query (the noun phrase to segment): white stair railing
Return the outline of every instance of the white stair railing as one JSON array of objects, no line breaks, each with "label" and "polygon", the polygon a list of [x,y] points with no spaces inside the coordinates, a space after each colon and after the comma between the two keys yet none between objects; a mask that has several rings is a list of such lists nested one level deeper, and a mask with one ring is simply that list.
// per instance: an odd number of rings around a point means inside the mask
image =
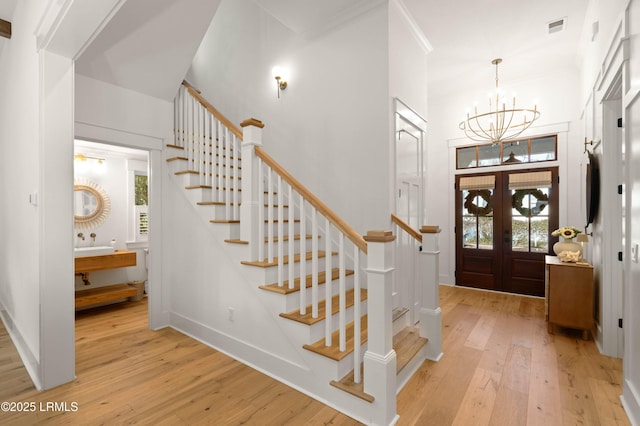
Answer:
[{"label": "white stair railing", "polygon": [[[310,304],[312,318],[320,316],[321,298],[325,304],[325,346],[337,345],[340,351],[347,350],[347,326],[352,320],[354,336],[361,336],[360,319],[365,314],[361,301],[361,290],[367,287],[367,304],[375,303],[375,309],[368,309],[368,350],[364,353],[360,339],[354,337],[353,358],[354,383],[364,382],[364,391],[370,390],[376,401],[374,409],[386,413],[395,412],[395,353],[392,348],[391,333],[391,251],[387,243],[394,241],[390,231],[369,235],[363,238],[267,154],[262,150],[262,123],[254,118],[243,121],[243,193],[241,239],[248,241],[253,260],[277,266],[277,285],[295,288],[294,275],[299,277],[300,294],[299,305],[300,313],[306,314]],[[353,308],[347,310],[347,271],[350,267],[353,271]],[[300,265],[295,273],[292,259],[294,234],[298,235]],[[310,262],[310,287],[307,291],[305,256]],[[373,259],[368,255],[369,237],[376,248]],[[361,265],[366,265],[367,277],[366,283],[361,273]],[[255,219],[245,227],[244,218],[251,218],[253,213]],[[324,295],[320,290],[320,277],[324,278]],[[334,270],[338,277],[336,287],[332,280]],[[389,398],[387,384],[391,384],[393,396]],[[336,294],[338,306],[334,309],[332,299]],[[284,253],[290,256],[285,269]],[[364,359],[364,378],[361,374],[361,364]],[[336,328],[338,332],[337,342],[333,341]],[[286,235],[284,225],[285,217],[288,221]],[[307,238],[311,242],[307,253]],[[336,318],[330,313],[338,311]],[[373,280],[377,285],[367,285]],[[385,378],[383,387],[380,378]]]},{"label": "white stair railing", "polygon": [[[348,323],[353,322],[353,367],[355,384],[364,381],[364,390],[373,396],[372,408],[374,423],[389,424],[396,418],[395,354],[391,340],[391,275],[393,270],[390,244],[394,238],[389,231],[371,231],[364,239],[261,149],[263,123],[254,119],[244,120],[241,132],[185,81],[174,101],[175,137],[174,145],[183,149],[188,166],[188,173],[196,177],[191,180],[193,186],[211,189],[211,201],[225,205],[226,220],[240,221],[240,240],[248,241],[251,259],[275,267],[277,286],[299,287],[299,311],[305,316],[310,308],[313,319],[320,316],[321,299],[325,299],[325,346],[338,346],[340,351],[346,351]],[[360,320],[366,313],[360,297],[367,291],[368,315],[368,347],[365,354],[361,340]],[[348,297],[353,290],[353,306],[347,310]],[[368,245],[372,245],[373,255],[368,256]],[[332,337],[337,328],[337,341]],[[332,306],[336,296],[338,307]],[[319,288],[324,283],[324,292]]]},{"label": "white stair railing", "polygon": [[[439,306],[439,254],[438,235],[441,229],[437,226],[422,226],[420,230],[416,230],[396,215],[392,213],[391,218],[394,228],[394,234],[406,236],[412,242],[403,244],[411,249],[407,250],[398,243],[395,248],[397,259],[399,256],[412,257],[401,264],[410,271],[400,271],[398,275],[406,279],[411,278],[409,285],[402,287],[407,294],[403,295],[410,311],[411,325],[419,323],[420,336],[428,339],[425,352],[426,359],[438,361],[442,355],[442,327],[441,310]],[[398,237],[398,241],[407,240]]]},{"label": "white stair railing", "polygon": [[193,175],[197,175],[197,179],[192,180],[192,184],[211,190],[211,201],[225,204],[225,219],[230,220],[240,220],[240,193],[241,189],[240,158],[242,134],[240,130],[231,123],[214,108],[188,83],[184,82],[179,91],[174,102],[174,119],[176,124],[174,134],[174,145],[183,148],[188,164],[188,171]]}]

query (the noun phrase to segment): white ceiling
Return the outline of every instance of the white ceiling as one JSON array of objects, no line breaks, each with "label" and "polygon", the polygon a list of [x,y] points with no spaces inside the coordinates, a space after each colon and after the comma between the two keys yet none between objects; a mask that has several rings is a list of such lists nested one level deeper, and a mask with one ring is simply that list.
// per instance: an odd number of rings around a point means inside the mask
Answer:
[{"label": "white ceiling", "polygon": [[76,61],[76,72],[83,75],[165,100],[172,101],[221,0],[128,0]]},{"label": "white ceiling", "polygon": [[[442,94],[461,89],[465,85],[471,85],[480,81],[491,84],[495,71],[490,60],[499,57],[503,59],[500,69],[501,79],[521,80],[548,73],[556,69],[578,65],[577,53],[589,0],[400,0],[409,12],[433,47],[433,51],[428,55],[430,94]],[[339,23],[380,3],[372,0],[255,0],[253,1],[289,28],[299,34],[313,34]],[[566,17],[567,25],[564,31],[548,35],[548,23]]]},{"label": "white ceiling", "polygon": [[[491,84],[495,71],[490,61],[498,56],[504,59],[500,67],[501,83],[525,80],[562,68],[577,67],[577,53],[589,0],[401,0],[433,47],[433,51],[428,56],[428,76],[431,95],[446,94],[472,84]],[[77,61],[77,73],[171,101],[176,89],[175,85],[184,75],[220,0],[128,0],[108,25]],[[252,0],[286,26],[301,35],[313,35],[369,9],[383,0]],[[565,17],[567,21],[566,30],[549,35],[547,23]],[[0,15],[6,9],[12,10],[18,0],[0,0]]]},{"label": "white ceiling", "polygon": [[[437,0],[402,0],[432,45],[434,50],[428,55],[429,89],[431,93],[441,94],[461,89],[463,85],[481,80],[491,84],[496,69],[490,64],[493,58],[502,58],[504,62],[500,66],[500,79],[520,80],[547,73],[553,70],[572,66],[577,67],[578,60],[577,53],[589,0],[477,0],[459,1]],[[548,22],[567,17],[566,30],[548,35]]]}]

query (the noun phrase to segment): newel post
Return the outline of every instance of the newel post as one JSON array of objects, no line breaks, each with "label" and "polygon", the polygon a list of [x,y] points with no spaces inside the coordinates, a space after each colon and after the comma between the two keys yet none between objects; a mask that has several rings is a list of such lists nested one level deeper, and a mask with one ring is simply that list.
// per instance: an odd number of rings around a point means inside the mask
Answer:
[{"label": "newel post", "polygon": [[442,356],[442,314],[439,304],[439,256],[440,252],[439,248],[438,235],[441,229],[437,226],[423,226],[420,230],[422,234],[422,250],[419,257],[419,264],[422,280],[422,301],[419,314],[419,327],[421,337],[429,338],[426,348],[426,358],[431,360],[438,361]]},{"label": "newel post", "polygon": [[260,121],[254,118],[250,118],[240,123],[243,130],[243,136],[241,152],[242,156],[242,200],[240,208],[240,239],[249,242],[251,260],[258,260],[258,228],[257,224],[259,215],[258,209],[262,207],[259,205],[258,188],[259,188],[258,163],[254,148],[256,146],[262,146],[262,131],[264,124]]},{"label": "newel post", "polygon": [[364,356],[364,392],[374,396],[375,423],[388,425],[396,422],[398,417],[396,413],[396,354],[392,345],[392,274],[394,270],[393,257],[393,242],[395,238],[391,231],[369,231],[364,238],[367,242],[367,271],[368,308],[368,348]]}]

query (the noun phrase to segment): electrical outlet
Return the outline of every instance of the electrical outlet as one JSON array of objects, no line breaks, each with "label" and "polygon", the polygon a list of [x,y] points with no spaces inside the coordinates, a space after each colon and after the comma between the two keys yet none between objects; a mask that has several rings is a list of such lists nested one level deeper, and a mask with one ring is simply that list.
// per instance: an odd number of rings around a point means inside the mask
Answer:
[{"label": "electrical outlet", "polygon": [[228,319],[231,323],[232,322],[234,321],[234,317],[235,309],[232,307],[228,307]]}]

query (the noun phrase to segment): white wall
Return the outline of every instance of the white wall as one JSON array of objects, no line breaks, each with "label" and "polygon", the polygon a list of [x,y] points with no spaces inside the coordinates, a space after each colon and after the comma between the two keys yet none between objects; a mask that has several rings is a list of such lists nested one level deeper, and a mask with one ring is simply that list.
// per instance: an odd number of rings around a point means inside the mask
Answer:
[{"label": "white wall", "polygon": [[[430,47],[428,42],[411,17],[402,3],[394,0],[389,2],[389,85],[390,99],[389,116],[391,177],[393,184],[390,196],[390,204],[394,213],[398,213],[396,206],[398,190],[395,176],[408,174],[415,177],[417,161],[416,150],[408,147],[406,142],[399,143],[395,125],[395,113],[392,100],[398,98],[421,116],[427,118],[427,57]],[[414,143],[413,138],[405,137],[410,144]],[[426,222],[418,225],[427,224],[429,218],[425,218]],[[424,157],[423,164],[427,163]],[[422,217],[426,216],[423,211]]]},{"label": "white wall", "polygon": [[[236,124],[252,116],[266,123],[263,140],[266,151],[360,233],[389,226],[389,126],[390,120],[388,25],[387,5],[381,5],[348,22],[308,38],[295,34],[249,0],[222,2],[197,54],[187,77],[215,107]],[[289,71],[289,86],[277,100],[275,82],[270,71],[276,65],[287,67]]]},{"label": "white wall", "polygon": [[0,213],[0,308],[6,326],[20,342],[16,342],[27,365],[38,363],[40,350],[39,303],[39,264],[40,224],[38,207],[30,204],[28,194],[38,194],[40,185],[39,114],[39,57],[34,47],[33,31],[45,6],[40,2],[19,2],[12,20],[12,38],[7,42],[0,58],[0,172],[0,198],[2,202]]},{"label": "white wall", "polygon": [[[584,107],[583,125],[585,137],[602,142],[595,152],[600,156],[602,165],[602,181],[606,184],[602,187],[600,215],[593,228],[595,246],[591,254],[593,263],[597,266],[596,277],[599,283],[598,296],[600,300],[597,343],[603,352],[615,356],[623,352],[623,389],[622,402],[632,424],[640,423],[640,320],[637,307],[640,302],[640,294],[637,290],[637,284],[640,280],[640,268],[632,255],[632,248],[640,242],[640,227],[638,223],[640,199],[639,182],[640,158],[637,148],[640,144],[640,24],[640,2],[636,0],[608,2],[591,1],[587,23],[599,21],[600,33],[594,42],[587,36],[583,42],[583,68],[582,95]],[[624,182],[624,205],[621,220],[611,209],[612,200],[616,202],[616,185]],[[623,124],[621,139],[624,146],[623,152],[616,151],[617,137],[611,130],[611,120],[615,120],[618,113],[622,114]],[[602,101],[612,98],[608,92],[610,87],[614,87],[616,73],[621,75],[621,94],[611,103]],[[613,223],[619,220],[623,221],[623,235],[612,235]],[[623,253],[623,264],[611,259],[620,249]],[[619,316],[624,319],[623,340],[617,325]],[[614,272],[621,268],[620,274]]]},{"label": "white wall", "polygon": [[[518,93],[518,104],[530,105],[538,98],[541,117],[525,135],[531,136],[546,134],[552,128],[568,128],[568,132],[559,139],[559,160],[551,165],[560,165],[560,225],[583,227],[585,222],[580,200],[580,164],[583,148],[580,124],[580,90],[579,69],[573,68],[557,69],[552,74],[523,76],[508,76],[500,82],[501,88]],[[465,141],[458,127],[459,122],[465,117],[466,108],[473,105],[475,100],[486,98],[486,92],[491,89],[492,81],[481,87],[467,88],[457,93],[449,93],[444,96],[430,96],[428,102],[429,108],[427,140],[427,197],[426,204],[428,221],[439,225],[442,229],[440,240],[441,255],[440,260],[441,283],[455,284],[455,237],[454,233],[455,217],[455,193],[453,188],[456,171],[454,146]]]},{"label": "white wall", "polygon": [[[83,131],[87,125],[95,128],[90,132],[94,137],[100,137],[101,130],[104,137],[114,138],[109,134],[112,129],[119,133],[118,140],[107,141],[117,145],[139,146],[141,142],[133,139],[132,135],[140,135],[146,138],[164,139],[172,137],[173,127],[173,103],[81,75],[76,73],[75,80],[75,124]],[[163,147],[156,141],[145,144],[149,148],[161,149]]]}]

